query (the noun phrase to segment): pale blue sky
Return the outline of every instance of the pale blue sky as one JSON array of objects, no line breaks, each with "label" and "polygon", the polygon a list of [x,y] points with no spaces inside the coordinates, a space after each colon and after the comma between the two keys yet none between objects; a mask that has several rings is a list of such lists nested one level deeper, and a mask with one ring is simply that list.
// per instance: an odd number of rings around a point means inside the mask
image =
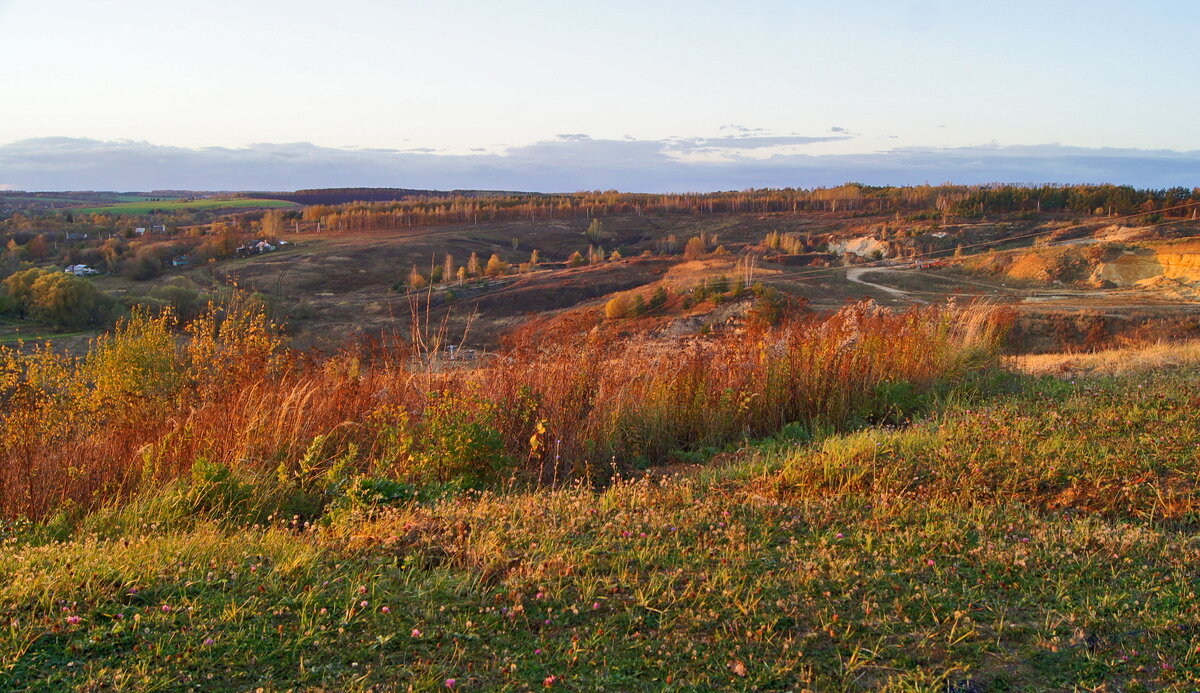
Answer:
[{"label": "pale blue sky", "polygon": [[[578,134],[612,147],[591,147],[591,158],[630,155],[620,142],[646,143],[657,157],[703,169],[732,162],[747,166],[791,156],[835,162],[892,151],[1042,145],[1193,152],[1200,149],[1200,97],[1192,82],[1200,60],[1200,2],[938,2],[915,0],[843,2],[507,2],[231,1],[102,2],[78,0],[0,0],[0,185],[27,187],[59,180],[29,174],[72,162],[43,158],[63,149],[20,141],[38,138],[70,138],[111,148],[124,140],[177,148],[223,147],[239,151],[252,144],[306,142],[325,149],[378,148],[462,162],[540,151],[570,171],[582,165]],[[163,171],[160,188],[187,182],[187,171]],[[62,184],[82,185],[97,176],[88,179],[63,174]],[[677,188],[684,183],[673,173],[660,187]],[[1072,173],[1047,167],[1045,181]],[[419,179],[419,155],[406,168]],[[962,167],[946,169],[948,177],[964,176]]]}]

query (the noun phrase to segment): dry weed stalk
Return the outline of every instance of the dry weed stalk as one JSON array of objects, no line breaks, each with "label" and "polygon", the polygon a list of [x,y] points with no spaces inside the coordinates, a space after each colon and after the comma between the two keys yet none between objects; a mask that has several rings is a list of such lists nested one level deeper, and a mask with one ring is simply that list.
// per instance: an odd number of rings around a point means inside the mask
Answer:
[{"label": "dry weed stalk", "polygon": [[89,506],[189,475],[198,461],[258,475],[303,479],[336,465],[397,479],[440,479],[475,466],[487,466],[490,479],[520,477],[535,482],[573,479],[612,465],[664,461],[674,450],[695,450],[771,433],[790,422],[819,419],[834,423],[871,413],[880,385],[897,381],[921,386],[958,374],[994,356],[1007,317],[996,306],[933,307],[893,313],[868,303],[850,306],[829,317],[800,316],[778,327],[669,342],[620,337],[599,330],[558,342],[527,343],[470,366],[446,367],[447,318],[432,326],[428,294],[422,313],[414,302],[412,339],[408,345],[371,349],[359,346],[322,359],[286,351],[260,308],[243,301],[213,308],[188,328],[190,338],[179,344],[171,332],[170,318],[138,314],[95,344],[87,358],[75,360],[43,348],[26,354],[0,349],[0,515],[41,517],[66,504]]}]

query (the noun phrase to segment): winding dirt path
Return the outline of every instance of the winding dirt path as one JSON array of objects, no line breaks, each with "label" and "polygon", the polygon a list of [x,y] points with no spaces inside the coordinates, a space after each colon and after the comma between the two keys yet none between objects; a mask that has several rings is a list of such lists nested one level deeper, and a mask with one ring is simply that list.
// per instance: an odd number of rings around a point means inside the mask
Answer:
[{"label": "winding dirt path", "polygon": [[883,272],[888,270],[877,268],[860,268],[847,268],[846,279],[849,281],[873,288],[879,290],[896,297],[924,304],[928,304],[928,301],[917,297],[910,292],[884,285],[871,282],[863,279],[862,276],[869,272]]}]

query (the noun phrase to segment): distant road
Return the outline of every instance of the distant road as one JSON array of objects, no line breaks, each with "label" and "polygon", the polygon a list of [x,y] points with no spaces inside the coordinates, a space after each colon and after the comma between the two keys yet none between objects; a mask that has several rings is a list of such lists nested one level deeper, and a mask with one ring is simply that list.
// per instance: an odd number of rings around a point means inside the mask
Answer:
[{"label": "distant road", "polygon": [[920,303],[929,303],[925,299],[918,298],[911,293],[900,289],[867,281],[861,278],[865,273],[872,272],[891,271],[878,268],[847,268],[846,277],[848,281],[877,289],[894,296]]}]

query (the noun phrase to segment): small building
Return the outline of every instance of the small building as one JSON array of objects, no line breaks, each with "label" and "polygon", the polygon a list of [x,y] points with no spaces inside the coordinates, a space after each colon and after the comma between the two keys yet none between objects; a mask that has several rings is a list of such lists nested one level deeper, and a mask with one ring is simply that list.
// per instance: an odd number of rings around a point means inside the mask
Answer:
[{"label": "small building", "polygon": [[275,251],[278,248],[264,240],[260,241],[256,240],[252,240],[240,246],[235,251],[236,257],[247,257],[252,255]]},{"label": "small building", "polygon": [[66,267],[65,272],[74,276],[81,277],[99,275],[101,272],[83,264],[78,264],[76,265],[70,265]]}]

